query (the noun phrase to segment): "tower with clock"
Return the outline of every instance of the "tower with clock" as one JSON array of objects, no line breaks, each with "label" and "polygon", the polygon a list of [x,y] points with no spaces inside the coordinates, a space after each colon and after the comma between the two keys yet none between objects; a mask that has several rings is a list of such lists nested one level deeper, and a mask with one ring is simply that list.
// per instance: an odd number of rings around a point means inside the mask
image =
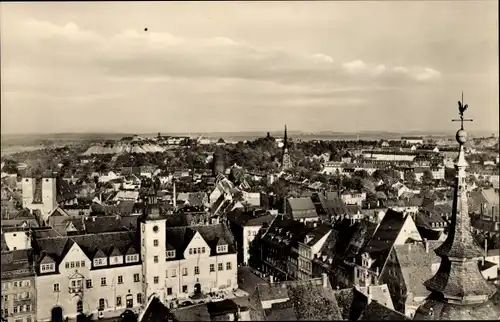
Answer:
[{"label": "tower with clock", "polygon": [[166,270],[165,266],[166,244],[166,218],[160,212],[156,198],[156,195],[150,194],[144,202],[144,211],[139,221],[140,229],[141,256],[142,266],[142,279],[144,298],[147,302],[152,295],[157,295],[158,298],[163,300],[165,298],[166,282]]}]

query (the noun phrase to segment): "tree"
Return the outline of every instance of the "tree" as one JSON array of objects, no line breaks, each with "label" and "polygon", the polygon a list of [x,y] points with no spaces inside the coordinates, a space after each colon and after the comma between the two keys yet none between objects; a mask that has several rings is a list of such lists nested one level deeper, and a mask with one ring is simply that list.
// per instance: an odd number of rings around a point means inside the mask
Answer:
[{"label": "tree", "polygon": [[421,180],[422,184],[423,184],[427,186],[432,186],[434,182],[434,179],[432,174],[430,170],[426,169],[423,174]]}]

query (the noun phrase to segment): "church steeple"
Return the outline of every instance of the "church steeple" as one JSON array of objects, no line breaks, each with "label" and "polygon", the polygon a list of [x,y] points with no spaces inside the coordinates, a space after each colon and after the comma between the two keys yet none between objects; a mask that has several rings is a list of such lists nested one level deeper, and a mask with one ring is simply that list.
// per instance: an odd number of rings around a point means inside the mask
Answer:
[{"label": "church steeple", "polygon": [[460,120],[461,126],[456,135],[456,139],[459,144],[458,156],[455,162],[456,173],[452,215],[447,240],[434,251],[441,259],[440,267],[434,276],[423,284],[432,292],[426,301],[416,312],[415,319],[434,320],[464,319],[479,319],[498,318],[497,313],[488,300],[497,290],[483,277],[478,264],[479,260],[484,256],[484,252],[471,234],[468,207],[466,176],[466,169],[468,165],[465,159],[464,145],[467,141],[467,135],[463,125],[464,121],[473,121],[464,118],[463,114],[468,106],[459,101]]},{"label": "church steeple", "polygon": [[288,151],[288,143],[287,130],[287,126],[285,123],[284,138],[283,142],[284,146],[283,144],[283,149],[284,151]]},{"label": "church steeple", "polygon": [[283,142],[283,154],[281,168],[282,171],[288,169],[292,167],[290,156],[288,152],[288,144],[287,127],[285,123],[284,137]]}]

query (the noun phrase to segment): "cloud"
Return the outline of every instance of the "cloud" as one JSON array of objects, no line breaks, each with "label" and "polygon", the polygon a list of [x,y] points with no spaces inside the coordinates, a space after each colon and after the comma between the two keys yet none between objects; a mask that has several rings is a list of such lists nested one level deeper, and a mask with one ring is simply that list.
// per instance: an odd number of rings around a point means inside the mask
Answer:
[{"label": "cloud", "polygon": [[395,84],[399,81],[429,82],[438,80],[442,74],[430,67],[399,67],[388,68],[384,65],[356,60],[349,62],[338,62],[333,56],[323,53],[318,53],[309,55],[272,48],[261,48],[223,37],[201,38],[183,38],[164,32],[126,30],[118,34],[105,37],[93,31],[85,30],[71,22],[60,26],[51,23],[30,20],[20,26],[28,36],[31,43],[26,46],[36,46],[40,51],[38,59],[39,63],[45,63],[50,56],[50,64],[80,64],[84,67],[98,68],[109,76],[118,77],[149,77],[156,78],[165,76],[183,78],[234,78],[252,80],[266,80],[289,84],[299,83],[312,85],[340,83],[346,85],[391,84]]}]

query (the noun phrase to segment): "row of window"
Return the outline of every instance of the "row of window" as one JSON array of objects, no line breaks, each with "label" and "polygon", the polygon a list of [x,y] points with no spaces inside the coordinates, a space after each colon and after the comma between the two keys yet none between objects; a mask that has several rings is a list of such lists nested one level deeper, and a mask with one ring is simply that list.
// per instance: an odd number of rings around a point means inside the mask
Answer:
[{"label": "row of window", "polygon": [[[13,294],[13,297],[14,301],[17,301],[30,299],[31,295],[32,294],[28,291],[29,292],[24,292],[16,294]],[[7,295],[2,295],[1,298],[2,298],[2,302],[8,302],[9,296]]]},{"label": "row of window", "polygon": [[85,267],[85,261],[70,261],[72,262],[67,262],[65,263],[65,267],[66,269],[73,268]]},{"label": "row of window", "polygon": [[[169,276],[169,272],[167,269],[166,273],[166,277],[177,277],[177,271],[176,267],[171,269],[171,273]],[[200,271],[199,266],[195,266],[194,269],[194,275],[199,275]],[[188,269],[189,268],[185,267],[182,270],[182,275],[184,276],[188,276]],[[230,262],[226,262],[226,270],[231,270],[232,268],[232,263]],[[209,272],[215,272],[215,264],[210,264],[209,268]],[[218,271],[223,271],[224,269],[223,263],[218,263]]]},{"label": "row of window", "polygon": [[22,280],[20,281],[8,282],[2,283],[2,290],[5,290],[11,288],[11,285],[13,288],[22,287],[30,287],[31,283],[31,281],[29,280]]},{"label": "row of window", "polygon": [[[98,302],[98,308],[99,310],[103,310],[110,305],[107,305],[107,300],[103,298],[100,298]],[[128,297],[127,295],[126,300],[126,307],[129,308],[133,307],[133,298],[132,296]],[[119,307],[123,305],[122,298],[121,296],[117,296],[115,300],[115,307]],[[139,293],[136,295],[136,299],[138,304],[142,304],[143,303],[142,299],[142,295],[143,294]],[[83,304],[80,300],[77,304],[77,312],[82,312],[83,310]]]},{"label": "row of window", "polygon": [[[81,287],[82,285],[82,280],[76,279],[71,281],[71,287],[75,288],[76,287]],[[92,279],[86,279],[85,283],[86,285],[87,290],[88,289],[93,287],[93,283]],[[100,285],[103,286],[107,286],[107,278],[103,276],[100,280]],[[53,286],[53,291],[56,292],[60,292],[60,284],[56,282]],[[135,283],[140,282],[140,275],[136,273],[136,274],[133,275],[133,280]],[[123,275],[122,277],[121,275],[117,277],[117,284],[123,284],[124,282]]]},{"label": "row of window", "polygon": [[[16,314],[26,312],[30,312],[31,310],[31,305],[29,304],[25,304],[27,305],[18,306],[14,306],[13,309],[13,314]],[[8,308],[4,308],[6,309],[2,309],[1,314],[2,312],[2,316],[7,316],[9,313]]]},{"label": "row of window", "polygon": [[24,318],[15,319],[15,322],[32,322],[32,318],[31,316],[27,316],[27,318],[26,316],[24,320]]}]

